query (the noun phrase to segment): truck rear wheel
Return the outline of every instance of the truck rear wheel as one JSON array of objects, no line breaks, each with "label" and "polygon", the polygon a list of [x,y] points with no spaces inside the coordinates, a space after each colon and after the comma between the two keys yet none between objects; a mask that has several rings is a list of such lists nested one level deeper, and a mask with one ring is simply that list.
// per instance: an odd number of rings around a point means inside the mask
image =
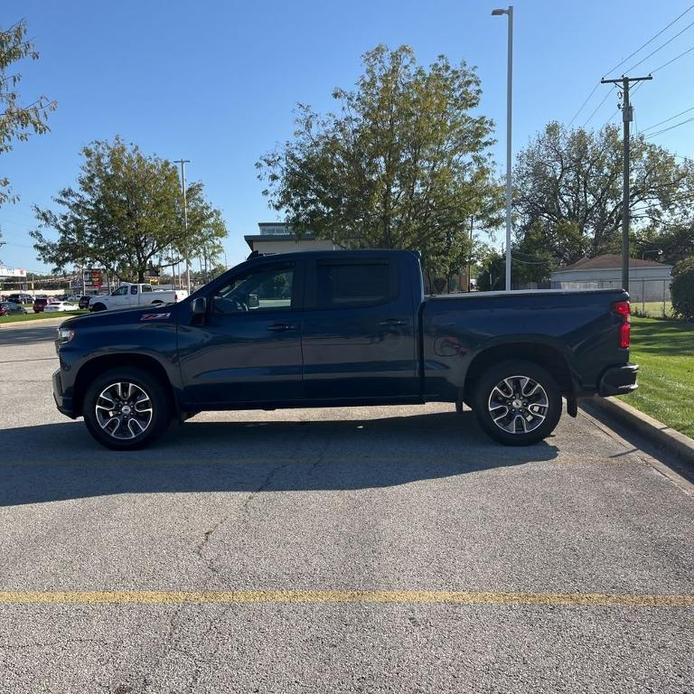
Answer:
[{"label": "truck rear wheel", "polygon": [[96,303],[96,304],[90,307],[90,311],[95,312],[103,311],[106,310],[106,306],[102,303]]},{"label": "truck rear wheel", "polygon": [[116,368],[105,372],[92,381],[85,395],[83,409],[84,422],[92,436],[102,445],[115,450],[131,450],[145,447],[161,435],[167,428],[171,420],[171,412],[167,396],[161,383],[144,371],[134,368]]},{"label": "truck rear wheel", "polygon": [[529,445],[539,442],[551,434],[560,419],[562,405],[560,389],[554,378],[543,368],[531,362],[520,360],[508,360],[488,369],[477,381],[473,396],[475,416],[480,425],[491,438],[506,445]]}]

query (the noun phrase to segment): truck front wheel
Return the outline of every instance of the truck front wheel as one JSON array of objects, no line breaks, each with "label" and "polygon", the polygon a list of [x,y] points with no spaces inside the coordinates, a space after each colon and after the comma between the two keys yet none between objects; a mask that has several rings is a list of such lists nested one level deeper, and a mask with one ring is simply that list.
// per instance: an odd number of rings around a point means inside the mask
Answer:
[{"label": "truck front wheel", "polygon": [[506,445],[529,445],[539,442],[551,434],[560,419],[562,403],[560,389],[554,378],[543,368],[531,362],[520,360],[508,360],[488,369],[477,381],[473,397],[474,401],[473,410],[480,425],[490,437]]},{"label": "truck front wheel", "polygon": [[167,428],[171,420],[171,412],[165,390],[160,382],[144,371],[134,368],[115,368],[105,372],[92,381],[84,397],[83,412],[85,423],[90,433],[100,444],[115,450],[130,450],[144,447],[160,436]]}]

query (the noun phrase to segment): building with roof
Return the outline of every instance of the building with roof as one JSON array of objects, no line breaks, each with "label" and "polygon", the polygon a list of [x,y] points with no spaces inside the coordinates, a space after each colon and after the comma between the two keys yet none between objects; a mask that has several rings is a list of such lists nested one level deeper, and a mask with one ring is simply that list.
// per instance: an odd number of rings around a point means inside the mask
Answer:
[{"label": "building with roof", "polygon": [[10,268],[0,264],[0,279],[25,279],[27,275],[27,271],[25,269],[17,268]]},{"label": "building with roof", "polygon": [[[584,258],[571,265],[559,269],[551,273],[552,288],[576,289],[585,288],[617,288],[622,286],[621,276],[622,260],[619,254],[607,254],[589,258]],[[665,296],[669,297],[669,289],[672,277],[672,266],[647,259],[630,258],[629,279],[631,297],[636,301],[661,301]]]},{"label": "building with roof", "polygon": [[306,232],[299,237],[293,229],[291,224],[282,222],[258,222],[259,233],[243,237],[252,251],[257,251],[262,254],[273,254],[300,251],[323,250],[340,250],[339,246],[328,240],[316,239],[311,232]]}]

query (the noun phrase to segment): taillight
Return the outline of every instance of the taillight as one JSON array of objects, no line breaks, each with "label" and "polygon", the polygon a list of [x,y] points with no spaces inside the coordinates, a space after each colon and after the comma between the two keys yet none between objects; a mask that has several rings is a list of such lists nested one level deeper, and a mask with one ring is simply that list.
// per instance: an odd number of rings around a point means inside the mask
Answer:
[{"label": "taillight", "polygon": [[625,349],[630,347],[630,301],[619,301],[612,304],[612,309],[614,312],[622,317],[622,323],[619,327],[619,347]]}]

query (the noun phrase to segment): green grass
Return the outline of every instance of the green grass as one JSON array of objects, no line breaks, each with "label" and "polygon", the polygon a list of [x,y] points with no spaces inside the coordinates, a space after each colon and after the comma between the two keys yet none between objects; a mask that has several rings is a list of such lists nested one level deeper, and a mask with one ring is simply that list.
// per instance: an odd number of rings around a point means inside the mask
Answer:
[{"label": "green grass", "polygon": [[674,320],[647,318],[632,316],[632,343],[629,360],[639,364],[639,389],[633,393],[623,397],[624,401],[686,435],[694,438],[694,323]]},{"label": "green grass", "polygon": [[661,302],[663,301],[639,302],[632,300],[631,302],[632,312],[637,315],[650,317],[654,318],[673,317],[672,305],[671,301]]},{"label": "green grass", "polygon": [[0,324],[22,322],[54,318],[67,318],[71,316],[88,313],[88,311],[77,310],[58,313],[43,313],[45,312],[36,313],[30,312],[26,314],[11,314],[4,316],[0,316]]}]

